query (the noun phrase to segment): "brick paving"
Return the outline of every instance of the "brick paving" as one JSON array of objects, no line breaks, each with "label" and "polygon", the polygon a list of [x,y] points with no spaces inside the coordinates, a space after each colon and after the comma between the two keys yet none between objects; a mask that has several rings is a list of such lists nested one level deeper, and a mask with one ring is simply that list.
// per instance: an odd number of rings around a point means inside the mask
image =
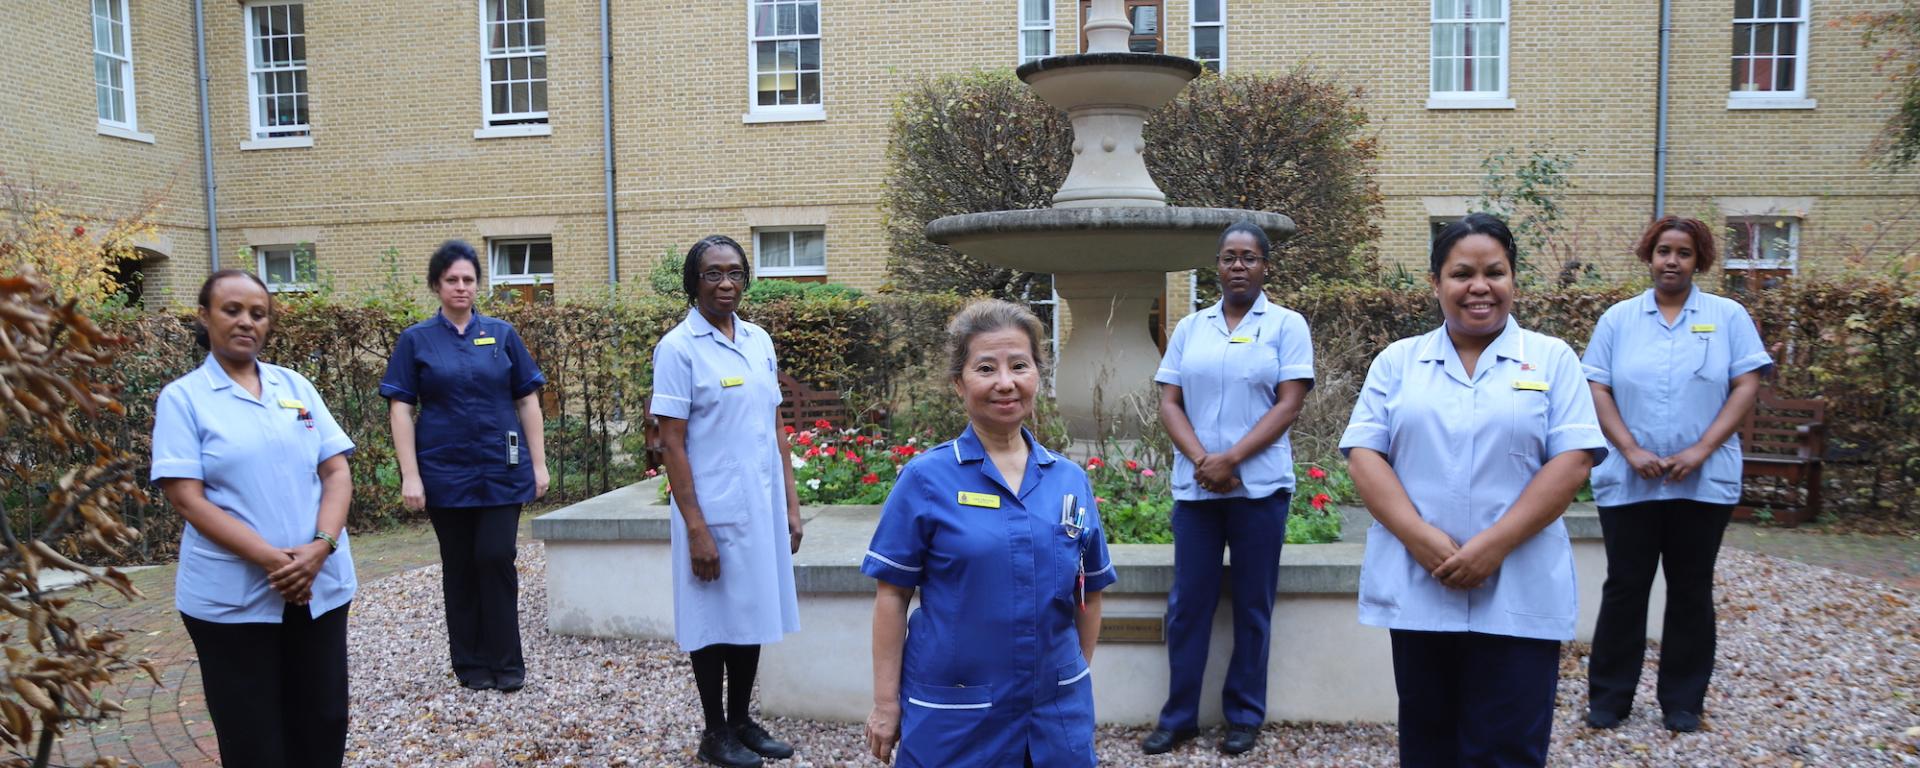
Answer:
[{"label": "brick paving", "polygon": [[[97,604],[76,604],[76,615],[91,624],[127,630],[134,655],[148,656],[162,673],[159,687],[141,673],[126,674],[106,695],[121,702],[128,710],[121,718],[66,735],[55,753],[56,764],[82,765],[98,757],[112,757],[153,768],[219,765],[212,725],[207,716],[193,647],[171,604],[175,566],[169,565],[135,573],[132,580],[148,598],[128,604],[116,595],[96,593]],[[1788,530],[1736,524],[1727,531],[1727,546],[1856,574],[1920,593],[1920,537],[1823,533],[1816,529]],[[438,561],[437,548],[430,526],[416,523],[396,530],[355,537],[356,570],[363,584]],[[521,540],[528,539],[531,511],[522,519]]]},{"label": "brick paving", "polygon": [[[68,733],[56,748],[53,763],[80,766],[103,756],[153,768],[178,768],[220,765],[212,724],[208,717],[193,645],[173,606],[174,564],[132,573],[132,580],[147,598],[129,603],[108,590],[96,589],[94,604],[75,603],[74,615],[89,625],[117,628],[128,633],[131,655],[148,657],[161,674],[159,687],[141,671],[126,673],[104,695],[120,702],[127,710],[120,718]],[[358,579],[365,585],[391,575],[438,562],[437,544],[430,525],[419,523],[380,533],[355,536],[352,542]],[[526,512],[519,533],[523,542],[530,537],[530,519],[547,509]]]}]

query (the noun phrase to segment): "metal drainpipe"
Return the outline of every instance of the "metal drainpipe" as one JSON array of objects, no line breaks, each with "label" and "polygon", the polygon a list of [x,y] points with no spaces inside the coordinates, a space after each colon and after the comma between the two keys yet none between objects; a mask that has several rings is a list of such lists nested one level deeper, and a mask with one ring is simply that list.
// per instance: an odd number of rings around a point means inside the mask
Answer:
[{"label": "metal drainpipe", "polygon": [[612,54],[610,43],[609,0],[599,0],[599,28],[602,57],[601,75],[603,138],[603,165],[605,196],[608,284],[613,287],[618,285],[616,187],[613,127],[612,80],[611,76]]},{"label": "metal drainpipe", "polygon": [[203,183],[210,254],[210,272],[220,270],[221,257],[217,223],[217,188],[212,150],[208,92],[209,82],[206,53],[203,0],[194,0],[193,7],[198,76],[198,93],[203,159]]},{"label": "metal drainpipe", "polygon": [[1666,214],[1666,173],[1668,154],[1668,115],[1671,21],[1671,0],[1661,0],[1658,46],[1658,72],[1656,118],[1656,136],[1654,182],[1654,219]]}]

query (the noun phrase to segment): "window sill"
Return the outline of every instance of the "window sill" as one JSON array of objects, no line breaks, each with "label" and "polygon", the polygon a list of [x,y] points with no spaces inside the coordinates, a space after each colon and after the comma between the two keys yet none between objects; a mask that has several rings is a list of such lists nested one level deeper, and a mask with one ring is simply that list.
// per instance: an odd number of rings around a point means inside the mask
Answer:
[{"label": "window sill", "polygon": [[1739,93],[1730,93],[1726,105],[1727,110],[1809,110],[1817,108],[1817,100],[1803,97],[1783,96],[1752,96]]},{"label": "window sill", "polygon": [[826,120],[826,115],[823,107],[810,109],[797,109],[789,111],[773,111],[749,112],[741,116],[743,124],[801,122],[814,122]]},{"label": "window sill", "polygon": [[827,271],[825,267],[812,267],[766,267],[756,268],[754,277],[781,278],[804,277],[819,277],[823,278],[827,276]]},{"label": "window sill", "polygon": [[1512,110],[1516,108],[1516,103],[1512,98],[1490,97],[1470,97],[1430,96],[1424,107],[1429,110]]},{"label": "window sill", "polygon": [[155,144],[156,140],[153,135],[126,128],[104,124],[97,124],[97,131],[99,135],[114,137],[149,144]]},{"label": "window sill", "polygon": [[292,136],[261,139],[243,140],[238,147],[244,151],[295,148],[309,148],[314,145],[313,138],[309,136]]},{"label": "window sill", "polygon": [[551,124],[532,124],[499,126],[476,129],[473,134],[474,139],[488,139],[539,136],[550,136],[552,132]]},{"label": "window sill", "polygon": [[552,273],[540,273],[538,274],[506,275],[493,278],[490,283],[490,287],[529,285],[534,286],[550,286],[554,284],[554,279]]}]

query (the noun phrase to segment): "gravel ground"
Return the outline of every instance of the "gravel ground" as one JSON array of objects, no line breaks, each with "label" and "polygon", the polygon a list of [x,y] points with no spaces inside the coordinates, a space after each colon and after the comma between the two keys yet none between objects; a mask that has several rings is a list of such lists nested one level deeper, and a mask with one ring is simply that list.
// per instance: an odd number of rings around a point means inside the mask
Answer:
[{"label": "gravel ground", "polygon": [[[1614,732],[1584,729],[1586,646],[1573,643],[1564,653],[1551,763],[1557,766],[1821,766],[1920,765],[1920,612],[1914,595],[1834,571],[1725,549],[1719,566],[1720,659],[1701,733],[1675,737],[1660,728],[1650,664],[1631,721]],[[419,569],[361,587],[351,625],[353,720],[348,763],[360,766],[690,766],[699,728],[698,707],[685,659],[670,642],[589,640],[548,635],[545,627],[543,549],[536,542],[521,549],[522,606],[530,684],[515,694],[459,689],[446,666],[438,567]],[[1111,766],[1385,766],[1396,762],[1391,725],[1269,725],[1257,751],[1229,761],[1211,749],[1214,732],[1168,755],[1150,758],[1136,752],[1142,728],[1101,728],[1096,744],[1103,764]],[[796,744],[800,756],[771,766],[873,765],[858,725],[766,718],[767,727]]]}]

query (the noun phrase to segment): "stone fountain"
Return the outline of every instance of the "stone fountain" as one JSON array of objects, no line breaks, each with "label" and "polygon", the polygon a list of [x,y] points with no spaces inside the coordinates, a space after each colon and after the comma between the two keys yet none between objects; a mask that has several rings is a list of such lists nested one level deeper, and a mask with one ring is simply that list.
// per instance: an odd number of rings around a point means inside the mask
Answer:
[{"label": "stone fountain", "polygon": [[1128,52],[1127,40],[1133,26],[1122,13],[1123,0],[1093,0],[1084,26],[1089,52],[1041,59],[1020,66],[1016,73],[1043,101],[1068,112],[1074,133],[1072,167],[1050,208],[965,214],[937,219],[927,226],[928,239],[987,262],[1035,273],[1052,273],[1055,291],[1067,304],[1073,326],[1057,361],[1055,387],[1058,404],[1076,442],[1100,437],[1100,404],[1143,389],[1150,383],[1161,356],[1149,333],[1152,303],[1165,294],[1166,273],[1211,265],[1219,232],[1234,221],[1247,220],[1263,228],[1276,243],[1294,233],[1293,220],[1277,213],[1235,209],[1170,207],[1146,168],[1143,126],[1151,111],[1171,101],[1202,69],[1198,62],[1178,56]]}]

